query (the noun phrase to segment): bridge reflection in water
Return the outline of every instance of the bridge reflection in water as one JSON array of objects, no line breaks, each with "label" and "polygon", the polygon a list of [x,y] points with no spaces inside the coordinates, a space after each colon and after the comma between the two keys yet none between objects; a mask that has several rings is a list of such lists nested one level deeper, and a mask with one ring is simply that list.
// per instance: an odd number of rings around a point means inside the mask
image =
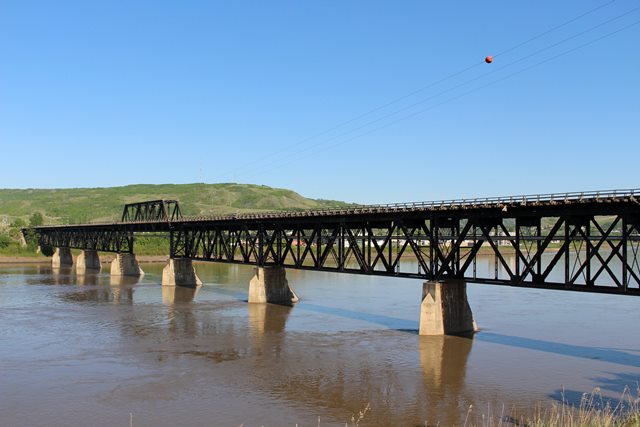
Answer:
[{"label": "bridge reflection in water", "polygon": [[133,277],[111,277],[95,273],[88,273],[80,275],[73,275],[69,272],[63,273],[54,270],[51,275],[58,284],[76,285],[80,287],[77,290],[65,292],[62,297],[66,301],[119,304],[134,305],[134,299],[135,285],[139,282],[139,278]]},{"label": "bridge reflection in water", "polygon": [[[287,324],[294,312],[305,313],[304,303],[295,307],[267,304],[244,304],[240,301],[219,303],[197,302],[200,288],[162,287],[162,303],[166,306],[164,321],[158,318],[143,327],[144,318],[138,318],[141,335],[136,335],[135,349],[145,348],[143,354],[158,354],[156,361],[169,365],[186,363],[194,373],[224,383],[232,377],[235,385],[242,388],[250,385],[250,393],[261,393],[280,402],[323,415],[323,419],[344,422],[369,404],[368,425],[408,425],[425,422],[451,425],[464,421],[466,406],[473,400],[464,398],[466,365],[473,343],[472,338],[447,336],[433,337],[419,337],[416,331],[380,331],[389,339],[373,334],[377,345],[399,342],[393,352],[403,353],[402,358],[412,360],[407,366],[391,366],[381,349],[369,348],[371,332],[345,332],[338,335],[289,330]],[[121,319],[127,336],[131,330],[130,317],[126,316]]]},{"label": "bridge reflection in water", "polygon": [[404,333],[408,339],[417,341],[417,355],[414,341],[412,348],[397,348],[396,351],[408,351],[414,354],[404,354],[402,358],[419,359],[419,371],[394,365],[381,349],[367,348],[368,339],[362,334],[349,333],[338,339],[325,336],[302,338],[298,334],[285,333],[287,317],[298,308],[275,306],[249,305],[249,314],[251,345],[260,357],[254,358],[250,368],[257,387],[277,399],[284,400],[313,409],[323,408],[321,412],[329,412],[338,419],[345,419],[369,406],[368,423],[379,425],[370,418],[378,419],[380,425],[410,425],[426,421],[430,424],[457,425],[462,423],[468,405],[472,403],[472,398],[465,398],[466,390],[465,382],[466,366],[473,342],[472,338],[446,336],[420,337],[412,333]]}]

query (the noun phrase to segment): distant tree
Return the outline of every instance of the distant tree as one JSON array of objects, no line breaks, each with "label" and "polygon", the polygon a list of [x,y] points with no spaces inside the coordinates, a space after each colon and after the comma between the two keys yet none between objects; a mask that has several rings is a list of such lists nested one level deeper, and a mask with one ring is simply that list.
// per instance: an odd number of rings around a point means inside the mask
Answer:
[{"label": "distant tree", "polygon": [[13,228],[22,228],[26,226],[28,224],[21,218],[16,218],[16,219],[12,221],[11,226]]},{"label": "distant tree", "polygon": [[35,252],[37,249],[39,244],[38,240],[38,236],[36,232],[33,230],[25,230],[23,236],[26,241],[27,245],[27,248]]},{"label": "distant tree", "polygon": [[29,226],[31,227],[35,227],[40,226],[44,224],[44,220],[43,215],[39,212],[34,212],[29,219]]},{"label": "distant tree", "polygon": [[0,235],[0,249],[6,248],[11,242],[11,238],[7,235],[3,233],[1,234]]}]

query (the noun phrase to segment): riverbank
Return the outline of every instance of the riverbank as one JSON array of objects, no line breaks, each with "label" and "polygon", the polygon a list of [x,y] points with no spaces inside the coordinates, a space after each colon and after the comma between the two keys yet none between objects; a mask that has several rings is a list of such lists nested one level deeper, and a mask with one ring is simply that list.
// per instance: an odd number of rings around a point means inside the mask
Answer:
[{"label": "riverbank", "polygon": [[[51,258],[38,253],[28,253],[23,250],[14,250],[15,255],[10,251],[0,252],[0,264],[23,263],[49,263]],[[136,257],[139,262],[146,262],[150,263],[167,262],[169,255],[158,254],[159,250],[149,251],[150,252],[156,252],[152,254],[136,253]],[[499,246],[500,253],[504,256],[515,255],[517,251],[511,246]],[[100,252],[100,259],[102,263],[109,263],[115,258],[115,254]],[[495,255],[493,248],[484,246],[480,248],[478,252],[479,255]],[[401,259],[415,259],[415,255],[411,250],[406,249],[401,256]],[[559,246],[547,248],[546,252],[556,252],[560,249]],[[392,256],[397,256],[398,250],[395,246],[392,250]],[[75,259],[80,251],[75,249],[71,251]],[[462,248],[462,257],[466,254],[469,248]],[[421,247],[425,254],[429,252],[429,247]]]},{"label": "riverbank", "polygon": [[[14,256],[0,255],[0,264],[40,264],[51,263],[51,258],[39,254],[32,256]],[[162,255],[136,255],[137,262],[150,263],[166,263],[169,257]],[[115,254],[100,254],[100,260],[102,264],[108,264],[115,259]]]}]

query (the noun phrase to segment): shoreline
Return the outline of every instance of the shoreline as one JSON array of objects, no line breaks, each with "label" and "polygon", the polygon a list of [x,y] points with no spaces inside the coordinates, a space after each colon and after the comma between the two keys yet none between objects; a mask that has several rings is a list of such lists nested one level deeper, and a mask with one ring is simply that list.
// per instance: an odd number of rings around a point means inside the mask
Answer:
[{"label": "shoreline", "polygon": [[[0,264],[34,264],[51,263],[51,257],[46,257],[42,255],[26,256],[22,256],[0,255]],[[136,254],[136,259],[142,263],[153,263],[168,262],[169,258],[169,255],[140,255]],[[107,252],[105,255],[101,255],[100,260],[102,264],[110,263],[115,259],[115,255]],[[515,249],[507,247],[508,248],[501,248],[500,252],[504,255],[515,256],[516,252]],[[478,253],[478,255],[493,255],[494,251],[490,248],[481,248]],[[401,259],[410,258],[416,259],[411,253],[405,253],[400,257]],[[560,248],[547,248],[545,252],[552,253],[558,252]],[[74,254],[74,263],[76,257]]]},{"label": "shoreline", "polygon": [[[31,257],[27,256],[8,256],[2,255],[0,258],[0,264],[38,264],[51,263],[51,257],[35,256]],[[169,256],[167,255],[136,255],[137,262],[148,263],[155,263],[168,262]],[[101,265],[110,263],[115,259],[115,255],[100,256]],[[74,261],[75,263],[75,256]]]}]

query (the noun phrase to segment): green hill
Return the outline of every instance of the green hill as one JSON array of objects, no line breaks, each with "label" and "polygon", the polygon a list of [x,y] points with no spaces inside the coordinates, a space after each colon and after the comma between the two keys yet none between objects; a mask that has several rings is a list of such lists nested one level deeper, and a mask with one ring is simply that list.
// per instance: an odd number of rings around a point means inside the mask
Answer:
[{"label": "green hill", "polygon": [[347,205],[344,202],[308,199],[290,190],[273,188],[265,186],[240,184],[171,184],[153,185],[141,184],[119,187],[59,189],[0,189],[0,221],[10,224],[17,219],[28,221],[29,217],[38,211],[43,215],[45,224],[81,223],[91,221],[110,221],[120,219],[123,204],[148,200],[163,199],[179,200],[183,215],[202,215],[277,210],[304,210],[325,207]]}]

